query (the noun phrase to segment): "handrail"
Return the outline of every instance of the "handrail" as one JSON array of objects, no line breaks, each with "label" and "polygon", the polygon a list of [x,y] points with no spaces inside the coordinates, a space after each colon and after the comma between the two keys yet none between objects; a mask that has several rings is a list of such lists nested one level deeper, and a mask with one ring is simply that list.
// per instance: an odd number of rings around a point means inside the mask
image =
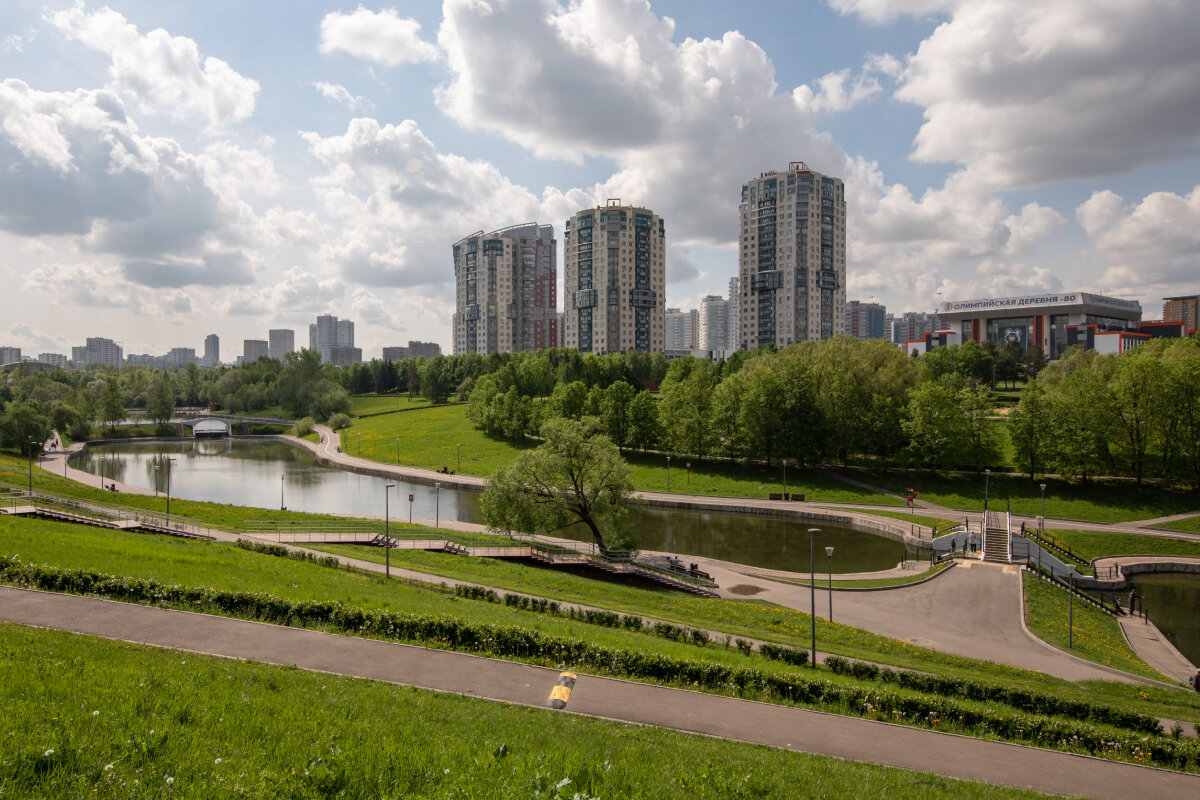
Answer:
[{"label": "handrail", "polygon": [[40,492],[30,492],[10,487],[0,487],[7,495],[8,507],[15,507],[18,498],[25,501],[36,509],[66,514],[73,514],[96,521],[108,523],[132,522],[142,526],[199,536],[207,536],[203,531],[212,527],[192,518],[128,506],[117,506],[80,498],[66,497]]},{"label": "handrail", "polygon": [[1059,578],[1053,571],[1039,570],[1032,558],[1027,557],[1025,567],[1042,579],[1047,580],[1086,602],[1112,616],[1124,616],[1125,613],[1116,602],[1114,592],[1114,605],[1115,611],[1104,604],[1102,600],[1097,600],[1077,587]]}]

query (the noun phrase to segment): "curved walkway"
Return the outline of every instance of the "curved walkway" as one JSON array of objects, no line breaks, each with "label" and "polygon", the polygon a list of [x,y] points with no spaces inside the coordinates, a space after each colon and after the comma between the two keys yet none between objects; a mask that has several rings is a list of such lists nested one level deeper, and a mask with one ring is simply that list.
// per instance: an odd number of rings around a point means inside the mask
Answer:
[{"label": "curved walkway", "polygon": [[[671,729],[943,775],[1058,794],[1116,800],[1152,796],[1161,800],[1200,797],[1200,776],[832,714],[580,674],[564,712]],[[14,622],[197,653],[243,659],[414,686],[533,707],[545,707],[559,670],[406,645],[96,599],[0,587],[0,618]]]}]

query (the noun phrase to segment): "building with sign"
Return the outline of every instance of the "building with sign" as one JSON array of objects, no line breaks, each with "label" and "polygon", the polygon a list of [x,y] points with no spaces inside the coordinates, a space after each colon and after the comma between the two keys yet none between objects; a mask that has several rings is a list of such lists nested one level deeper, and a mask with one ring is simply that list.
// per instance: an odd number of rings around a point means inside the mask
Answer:
[{"label": "building with sign", "polygon": [[987,298],[940,303],[938,314],[942,329],[956,333],[959,341],[973,340],[981,344],[1013,342],[1024,351],[1039,346],[1049,359],[1056,359],[1070,346],[1078,343],[1105,352],[1120,353],[1154,335],[1141,330],[1142,311],[1140,302],[1082,292],[1062,292],[1031,296]]}]

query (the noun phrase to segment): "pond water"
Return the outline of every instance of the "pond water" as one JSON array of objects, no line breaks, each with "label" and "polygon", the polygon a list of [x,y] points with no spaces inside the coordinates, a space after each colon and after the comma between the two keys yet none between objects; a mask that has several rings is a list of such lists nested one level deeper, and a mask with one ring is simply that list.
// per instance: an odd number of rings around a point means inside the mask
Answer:
[{"label": "pond water", "polygon": [[[302,512],[383,517],[386,483],[398,484],[390,496],[388,512],[393,520],[422,519],[448,519],[480,523],[479,493],[427,486],[354,473],[322,465],[308,452],[279,441],[233,439],[172,442],[137,442],[97,445],[72,458],[71,466],[97,475],[97,482],[116,481],[166,493],[167,458],[171,458],[171,497],[265,508],[285,507]],[[753,566],[802,572],[809,572],[809,526],[822,528],[815,538],[816,571],[840,573],[887,570],[898,564],[906,550],[901,542],[849,528],[773,517],[636,506],[631,517],[641,549],[709,557]],[[575,525],[560,535],[585,541],[590,539],[586,529]],[[836,548],[832,560],[825,556],[826,545]]]},{"label": "pond water", "polygon": [[1193,575],[1161,573],[1141,575],[1130,579],[1130,583],[1142,597],[1150,619],[1167,636],[1180,652],[1194,664],[1200,665],[1200,577]]}]

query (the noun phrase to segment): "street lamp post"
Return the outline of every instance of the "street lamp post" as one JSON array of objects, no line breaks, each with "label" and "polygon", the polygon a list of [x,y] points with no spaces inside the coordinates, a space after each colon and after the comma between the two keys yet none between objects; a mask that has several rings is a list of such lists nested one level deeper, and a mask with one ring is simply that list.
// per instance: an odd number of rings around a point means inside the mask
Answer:
[{"label": "street lamp post", "polygon": [[395,438],[396,450],[396,464],[399,465],[400,457],[400,447],[399,438],[397,437]]},{"label": "street lamp post", "polygon": [[176,459],[169,456],[166,460],[167,464],[166,471],[166,513],[169,518],[170,515],[170,497],[171,475],[171,466]]},{"label": "street lamp post", "polygon": [[154,466],[154,479],[155,497],[158,498],[159,486],[159,464],[155,463]]},{"label": "street lamp post", "polygon": [[409,513],[409,520],[408,520],[410,527],[412,524],[412,513],[414,497],[414,493],[410,492],[408,498],[410,506]]},{"label": "street lamp post", "polygon": [[1070,585],[1069,592],[1069,613],[1068,617],[1069,623],[1068,647],[1073,650],[1073,614],[1074,570],[1072,567],[1069,576]]},{"label": "street lamp post", "polygon": [[783,499],[786,501],[788,497],[787,492],[787,474],[786,476],[787,462],[786,457],[782,459],[783,467]]},{"label": "street lamp post", "polygon": [[829,619],[831,623],[833,621],[832,614],[832,557],[834,550],[834,546],[826,546],[825,549],[827,555],[828,571],[829,612]]},{"label": "street lamp post", "polygon": [[456,443],[457,455],[457,471],[461,472],[461,443]]},{"label": "street lamp post", "polygon": [[1044,534],[1045,508],[1045,492],[1046,486],[1045,482],[1040,484],[1041,494],[1041,513],[1040,528],[1042,533]]},{"label": "street lamp post", "polygon": [[990,474],[991,470],[988,467],[985,471],[985,494],[984,509],[985,515],[988,508],[988,493]]},{"label": "street lamp post", "polygon": [[667,492],[670,493],[670,464],[671,458],[669,455],[666,457],[667,469]]},{"label": "street lamp post", "polygon": [[361,456],[361,432],[356,434],[357,437],[356,442],[356,456]]},{"label": "street lamp post", "polygon": [[32,495],[32,473],[33,453],[33,449],[36,442],[32,440],[28,441],[29,449],[29,467],[28,490],[30,495]]},{"label": "street lamp post", "polygon": [[817,528],[809,528],[808,531],[810,535],[810,600],[811,604],[810,611],[811,651],[811,659],[810,666],[815,668],[816,664],[815,631],[816,626],[815,603],[815,563],[814,538],[816,533],[821,530]]},{"label": "street lamp post", "polygon": [[285,498],[284,494],[285,480],[285,475],[281,475],[281,500],[280,505],[281,511],[285,510]]},{"label": "street lamp post", "polygon": [[441,481],[435,483],[435,530],[440,527],[440,491]]},{"label": "street lamp post", "polygon": [[391,547],[390,538],[390,513],[389,509],[390,493],[391,489],[396,488],[396,484],[385,484],[385,576],[390,578],[390,551]]}]

